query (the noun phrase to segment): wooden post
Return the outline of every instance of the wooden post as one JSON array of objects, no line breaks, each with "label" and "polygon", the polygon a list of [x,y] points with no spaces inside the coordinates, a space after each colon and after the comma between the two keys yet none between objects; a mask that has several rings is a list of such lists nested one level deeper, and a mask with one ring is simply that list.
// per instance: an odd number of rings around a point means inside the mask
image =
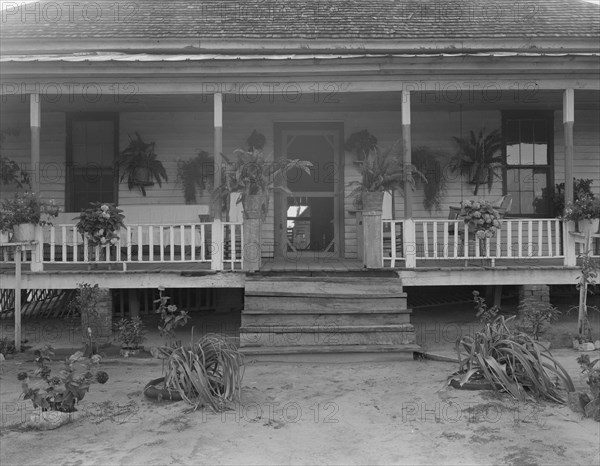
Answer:
[{"label": "wooden post", "polygon": [[44,242],[43,233],[43,229],[40,225],[36,225],[35,230],[35,240],[36,244],[34,249],[32,252],[32,258],[30,266],[30,270],[33,272],[39,272],[43,271],[43,246]]},{"label": "wooden post", "polygon": [[17,245],[14,252],[15,266],[15,297],[14,301],[15,311],[15,348],[17,355],[21,350],[21,259],[22,247]]},{"label": "wooden post", "polygon": [[41,121],[41,100],[39,94],[30,94],[30,148],[31,152],[30,156],[31,168],[31,187],[34,192],[40,194],[40,143]]},{"label": "wooden post", "polygon": [[413,219],[406,219],[403,223],[403,253],[405,260],[405,267],[408,269],[412,269],[416,267],[416,240],[415,223]]},{"label": "wooden post", "polygon": [[[223,124],[222,93],[214,93],[214,106],[213,110],[214,114],[214,144],[213,148],[214,158],[214,188],[216,189],[221,185],[222,169],[223,134]],[[221,199],[216,199],[213,203],[213,218],[216,219],[222,220],[222,204]]]},{"label": "wooden post", "polygon": [[381,211],[363,211],[363,237],[365,240],[363,255],[363,265],[367,268],[383,268],[382,245],[382,212]]},{"label": "wooden post", "polygon": [[211,270],[223,270],[223,249],[224,245],[223,224],[220,218],[215,218],[212,224],[212,238],[210,248],[211,246]]},{"label": "wooden post", "polygon": [[563,265],[569,267],[576,267],[576,255],[575,238],[569,233],[575,231],[575,222],[571,221],[564,221],[562,234],[563,238],[563,252],[564,256],[563,261]]},{"label": "wooden post", "polygon": [[564,140],[564,149],[565,155],[564,159],[565,167],[565,206],[574,199],[573,186],[573,164],[574,152],[573,137],[574,115],[574,89],[565,89],[563,95],[563,118]]},{"label": "wooden post", "polygon": [[401,107],[402,135],[402,145],[404,161],[404,219],[412,219],[412,188],[410,181],[412,174],[411,132],[410,98],[410,91],[403,91],[401,96],[402,100]]},{"label": "wooden post", "polygon": [[243,227],[244,235],[243,260],[244,270],[249,271],[259,271],[261,264],[261,221],[260,216],[249,218],[248,216],[244,215]]}]

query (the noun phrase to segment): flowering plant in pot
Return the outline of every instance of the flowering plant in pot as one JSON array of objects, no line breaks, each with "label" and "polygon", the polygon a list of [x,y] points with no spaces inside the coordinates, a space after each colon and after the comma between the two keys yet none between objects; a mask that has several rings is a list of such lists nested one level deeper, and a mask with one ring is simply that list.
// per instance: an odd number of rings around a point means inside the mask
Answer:
[{"label": "flowering plant in pot", "polygon": [[114,204],[97,202],[92,202],[88,208],[83,211],[80,216],[73,218],[78,221],[76,227],[78,232],[87,240],[89,245],[94,246],[100,246],[113,245],[117,243],[119,239],[118,232],[120,228],[124,228],[124,216],[121,209],[117,208]]},{"label": "flowering plant in pot", "polygon": [[596,199],[588,195],[584,195],[578,199],[567,204],[562,219],[568,221],[576,221],[580,232],[587,233],[585,232],[597,233],[600,222],[600,199]]},{"label": "flowering plant in pot", "polygon": [[121,347],[123,355],[136,354],[142,347],[141,345],[146,338],[145,333],[145,326],[141,318],[136,316],[129,319],[121,319],[115,324],[115,328],[117,331],[117,338],[121,343]]},{"label": "flowering plant in pot", "polygon": [[13,241],[33,241],[35,238],[35,230],[36,226],[52,225],[52,219],[58,216],[60,208],[56,206],[53,200],[47,201],[41,199],[37,194],[29,192],[16,192],[13,198],[3,200],[0,210],[0,227],[4,230],[12,229],[13,233]]},{"label": "flowering plant in pot", "polygon": [[492,204],[489,201],[481,200],[476,201],[466,200],[461,202],[461,208],[464,221],[475,233],[476,239],[483,240],[495,237],[496,233],[500,227],[500,216],[497,210],[493,208]]}]

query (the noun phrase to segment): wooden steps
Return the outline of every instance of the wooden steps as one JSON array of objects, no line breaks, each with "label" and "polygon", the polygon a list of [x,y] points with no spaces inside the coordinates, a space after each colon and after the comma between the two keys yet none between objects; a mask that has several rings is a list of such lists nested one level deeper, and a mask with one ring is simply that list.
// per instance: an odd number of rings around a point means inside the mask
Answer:
[{"label": "wooden steps", "polygon": [[382,355],[406,353],[412,357],[412,352],[420,350],[415,343],[414,330],[410,320],[411,310],[407,308],[406,295],[396,274],[371,274],[362,271],[354,273],[343,272],[338,274],[334,272],[312,274],[253,274],[246,276],[245,301],[240,332],[240,346],[243,353],[254,358],[266,358],[271,360],[275,356],[313,357],[320,358],[324,355],[343,354],[352,358],[378,359]]}]

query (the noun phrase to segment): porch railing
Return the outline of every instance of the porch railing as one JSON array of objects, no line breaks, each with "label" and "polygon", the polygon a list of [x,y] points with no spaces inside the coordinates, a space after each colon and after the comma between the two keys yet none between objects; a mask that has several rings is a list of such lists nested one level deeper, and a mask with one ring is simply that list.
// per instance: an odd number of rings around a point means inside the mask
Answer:
[{"label": "porch railing", "polygon": [[[562,220],[556,219],[504,219],[495,237],[482,240],[476,239],[473,229],[460,220],[441,220],[382,220],[382,254],[384,267],[414,267],[417,261],[435,261],[489,259],[492,266],[499,259],[525,260],[530,259],[564,259],[563,230]],[[414,238],[414,241],[407,242],[406,238]],[[412,227],[412,231],[406,230]]]},{"label": "porch railing", "polygon": [[243,224],[231,222],[168,225],[150,224],[128,225],[119,232],[119,240],[114,245],[92,246],[77,231],[75,225],[61,225],[44,228],[44,241],[43,262],[51,264],[78,263],[90,264],[95,263],[122,264],[125,271],[127,264],[156,263],[190,263],[207,264],[212,269],[243,269]]}]

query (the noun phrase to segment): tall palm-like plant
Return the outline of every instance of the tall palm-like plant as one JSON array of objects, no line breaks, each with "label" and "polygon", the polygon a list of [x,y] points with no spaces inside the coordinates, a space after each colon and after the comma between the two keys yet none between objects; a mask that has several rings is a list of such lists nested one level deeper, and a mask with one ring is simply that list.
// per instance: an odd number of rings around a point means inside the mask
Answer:
[{"label": "tall palm-like plant", "polygon": [[490,191],[495,177],[500,178],[501,176],[496,170],[504,166],[504,160],[502,155],[503,139],[499,130],[495,130],[486,135],[484,129],[481,129],[478,134],[471,130],[468,138],[464,138],[452,137],[459,149],[458,152],[451,162],[451,167],[453,171],[458,171],[470,177],[470,183],[474,185],[474,195],[477,195],[479,186],[486,183]]}]

